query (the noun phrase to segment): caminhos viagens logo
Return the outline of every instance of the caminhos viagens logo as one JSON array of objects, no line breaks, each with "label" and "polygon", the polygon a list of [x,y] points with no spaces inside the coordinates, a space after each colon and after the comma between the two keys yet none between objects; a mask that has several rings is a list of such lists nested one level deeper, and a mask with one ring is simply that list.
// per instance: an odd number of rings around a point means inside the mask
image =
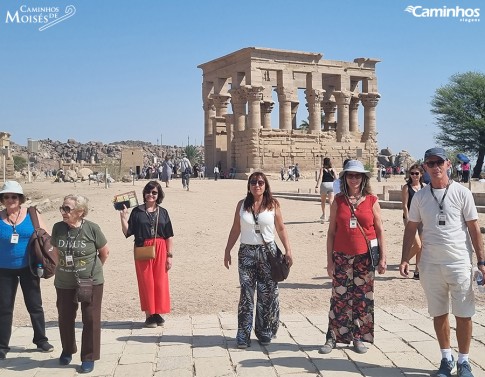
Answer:
[{"label": "caminhos viagens logo", "polygon": [[5,20],[5,24],[36,24],[41,25],[38,30],[43,31],[73,16],[76,12],[76,8],[72,5],[68,5],[65,9],[63,14],[59,6],[35,6],[21,5],[17,10],[13,11],[7,10]]},{"label": "caminhos viagens logo", "polygon": [[412,6],[414,5],[408,5],[404,11],[409,13],[418,18],[432,18],[453,19],[458,20],[461,22],[480,22],[480,8],[464,8],[459,6],[451,7],[444,6],[439,8],[427,8],[420,5]]}]

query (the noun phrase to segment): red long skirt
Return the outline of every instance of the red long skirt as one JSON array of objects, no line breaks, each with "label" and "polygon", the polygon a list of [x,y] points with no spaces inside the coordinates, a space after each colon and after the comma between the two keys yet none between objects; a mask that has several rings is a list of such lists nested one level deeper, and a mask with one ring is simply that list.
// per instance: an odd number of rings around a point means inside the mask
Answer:
[{"label": "red long skirt", "polygon": [[[168,273],[166,266],[167,255],[166,240],[162,238],[156,238],[156,255],[155,259],[145,260],[135,260],[135,265],[137,277],[140,301],[142,311],[148,312],[150,314],[164,314],[170,312],[170,297]],[[153,245],[154,239],[146,239],[143,246],[148,246]]]}]

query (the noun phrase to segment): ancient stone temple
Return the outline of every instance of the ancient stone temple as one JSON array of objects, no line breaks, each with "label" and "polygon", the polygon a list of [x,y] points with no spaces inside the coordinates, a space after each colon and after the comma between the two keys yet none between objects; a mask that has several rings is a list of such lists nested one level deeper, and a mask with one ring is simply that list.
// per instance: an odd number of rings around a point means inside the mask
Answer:
[{"label": "ancient stone temple", "polygon": [[[308,175],[320,167],[322,157],[330,157],[338,168],[346,158],[357,158],[365,164],[375,165],[377,154],[376,129],[376,108],[379,98],[375,66],[381,60],[368,58],[357,58],[352,62],[348,62],[322,59],[322,54],[305,52],[249,47],[197,66],[203,70],[202,94],[203,98],[204,120],[205,162],[209,173],[216,163],[221,165],[224,172],[234,167],[241,177],[255,170],[273,172],[298,163],[302,173]],[[299,104],[298,89],[304,90],[308,119],[308,129],[297,129],[296,115]],[[271,112],[278,108],[279,125],[271,125]],[[359,119],[363,119],[363,125],[359,125]]]}]

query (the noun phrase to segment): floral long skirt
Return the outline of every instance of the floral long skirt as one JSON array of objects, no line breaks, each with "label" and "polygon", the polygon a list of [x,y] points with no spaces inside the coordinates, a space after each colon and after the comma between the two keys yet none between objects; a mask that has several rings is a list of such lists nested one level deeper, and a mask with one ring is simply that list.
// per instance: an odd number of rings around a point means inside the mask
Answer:
[{"label": "floral long skirt", "polygon": [[[241,286],[240,297],[238,308],[238,322],[237,341],[240,343],[248,343],[251,333],[253,320],[254,298],[255,290],[257,293],[256,312],[255,321],[255,333],[257,338],[266,337],[272,338],[277,332],[279,325],[279,297],[278,284],[271,277],[271,267],[267,259],[265,247],[262,245],[253,245],[241,244],[238,255],[238,263],[240,286]],[[271,244],[272,249],[275,244]]]},{"label": "floral long skirt", "polygon": [[332,281],[332,294],[330,302],[329,320],[329,324],[328,328],[331,333],[332,338],[338,343],[350,344],[354,340],[358,340],[366,342],[373,343],[374,337],[374,278],[375,274],[371,266],[371,262],[369,254],[349,255],[339,252],[334,252],[334,261],[335,269]]}]

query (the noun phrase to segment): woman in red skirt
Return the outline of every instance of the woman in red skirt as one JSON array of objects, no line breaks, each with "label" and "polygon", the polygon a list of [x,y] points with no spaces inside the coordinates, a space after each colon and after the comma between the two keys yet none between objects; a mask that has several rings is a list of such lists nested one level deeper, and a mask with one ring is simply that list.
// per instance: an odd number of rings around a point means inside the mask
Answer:
[{"label": "woman in red skirt", "polygon": [[123,234],[127,237],[134,235],[134,246],[149,246],[155,243],[156,247],[155,259],[135,260],[135,264],[140,298],[141,310],[146,313],[145,327],[153,328],[163,325],[164,321],[161,315],[170,312],[170,298],[168,272],[172,266],[173,232],[171,221],[166,209],[160,206],[164,197],[164,193],[158,181],[149,181],[143,190],[143,196],[144,204],[135,207],[128,218],[128,211],[125,207],[120,213]]}]

